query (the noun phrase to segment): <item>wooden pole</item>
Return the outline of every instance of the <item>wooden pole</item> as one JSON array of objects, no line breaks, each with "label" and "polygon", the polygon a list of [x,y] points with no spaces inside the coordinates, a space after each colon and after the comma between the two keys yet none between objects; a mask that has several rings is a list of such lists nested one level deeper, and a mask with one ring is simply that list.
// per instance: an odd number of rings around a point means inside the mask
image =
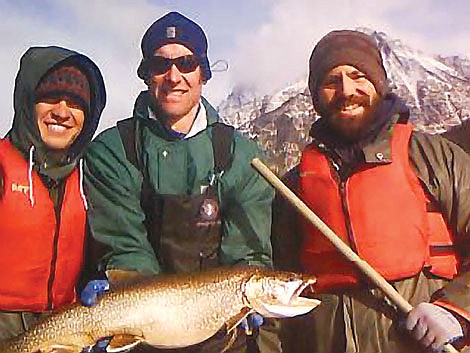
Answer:
[{"label": "wooden pole", "polygon": [[[356,265],[360,270],[364,274],[379,288],[383,291],[393,304],[394,303],[401,312],[406,314],[410,312],[413,308],[395,289],[392,285],[388,282],[371,266],[367,262],[363,260],[346,244],[299,198],[265,165],[257,158],[253,158],[252,164],[265,179],[291,203],[295,206],[297,210],[325,236],[335,247],[342,254],[350,261]],[[454,347],[449,344],[445,345],[446,352],[453,353],[459,353]]]}]

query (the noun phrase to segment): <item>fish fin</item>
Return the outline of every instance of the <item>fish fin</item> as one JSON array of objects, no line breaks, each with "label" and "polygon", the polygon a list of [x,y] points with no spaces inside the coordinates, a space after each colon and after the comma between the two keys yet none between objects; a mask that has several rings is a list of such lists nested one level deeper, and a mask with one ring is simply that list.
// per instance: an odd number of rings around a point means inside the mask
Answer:
[{"label": "fish fin", "polygon": [[112,338],[105,350],[110,353],[127,351],[133,348],[138,345],[144,341],[143,337],[130,334],[115,334]]},{"label": "fish fin", "polygon": [[39,353],[81,353],[83,348],[83,347],[72,345],[53,345],[46,348],[41,348],[36,352]]},{"label": "fish fin", "polygon": [[244,319],[250,314],[254,313],[255,312],[252,308],[244,307],[240,312],[228,320],[225,326],[225,329],[227,334],[229,333],[237,327],[242,321]]},{"label": "fish fin", "polygon": [[38,353],[81,353],[87,347],[91,347],[95,343],[93,339],[89,333],[77,333],[72,336],[68,337],[67,343],[53,342],[49,342],[39,347]]},{"label": "fish fin", "polygon": [[233,345],[238,335],[238,331],[236,330],[232,330],[230,334],[230,338],[227,343],[222,350],[221,353],[224,353],[230,349]]}]

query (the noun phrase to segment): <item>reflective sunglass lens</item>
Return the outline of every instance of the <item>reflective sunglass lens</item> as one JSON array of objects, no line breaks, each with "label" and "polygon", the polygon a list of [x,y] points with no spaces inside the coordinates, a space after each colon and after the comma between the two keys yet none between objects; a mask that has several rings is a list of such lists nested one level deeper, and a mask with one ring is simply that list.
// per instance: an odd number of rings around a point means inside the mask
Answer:
[{"label": "reflective sunglass lens", "polygon": [[162,74],[168,71],[171,67],[174,64],[178,69],[181,73],[189,73],[194,71],[199,65],[198,60],[192,55],[187,55],[171,59],[160,56],[155,56],[149,59],[148,60],[148,66],[149,72],[153,75],[157,75]]},{"label": "reflective sunglass lens", "polygon": [[192,55],[188,55],[190,56],[185,56],[174,59],[174,62],[180,72],[184,73],[188,73],[194,71],[199,65],[198,60]]}]

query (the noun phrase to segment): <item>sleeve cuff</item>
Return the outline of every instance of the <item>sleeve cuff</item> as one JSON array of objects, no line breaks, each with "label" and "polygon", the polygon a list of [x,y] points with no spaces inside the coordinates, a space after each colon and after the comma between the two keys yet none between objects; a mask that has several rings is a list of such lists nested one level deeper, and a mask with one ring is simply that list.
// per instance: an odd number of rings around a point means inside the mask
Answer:
[{"label": "sleeve cuff", "polygon": [[470,313],[465,310],[446,301],[442,299],[438,299],[438,300],[431,302],[434,304],[444,308],[448,310],[454,314],[456,314],[461,317],[463,321],[466,321],[467,326],[470,322]]}]

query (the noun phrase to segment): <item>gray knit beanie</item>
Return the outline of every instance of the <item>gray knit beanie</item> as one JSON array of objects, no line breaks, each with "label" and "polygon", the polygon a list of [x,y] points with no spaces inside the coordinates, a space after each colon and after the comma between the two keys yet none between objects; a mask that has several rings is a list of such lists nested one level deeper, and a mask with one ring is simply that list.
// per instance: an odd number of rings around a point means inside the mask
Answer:
[{"label": "gray knit beanie", "polygon": [[326,74],[335,67],[342,65],[351,65],[366,74],[368,80],[372,82],[377,92],[380,96],[384,96],[388,92],[387,75],[383,63],[380,51],[374,39],[370,36],[362,32],[350,30],[342,30],[338,31],[333,31],[324,36],[317,44],[313,50],[309,62],[309,79],[308,84],[315,109],[322,115],[322,108],[319,103],[318,98],[319,89]]}]

